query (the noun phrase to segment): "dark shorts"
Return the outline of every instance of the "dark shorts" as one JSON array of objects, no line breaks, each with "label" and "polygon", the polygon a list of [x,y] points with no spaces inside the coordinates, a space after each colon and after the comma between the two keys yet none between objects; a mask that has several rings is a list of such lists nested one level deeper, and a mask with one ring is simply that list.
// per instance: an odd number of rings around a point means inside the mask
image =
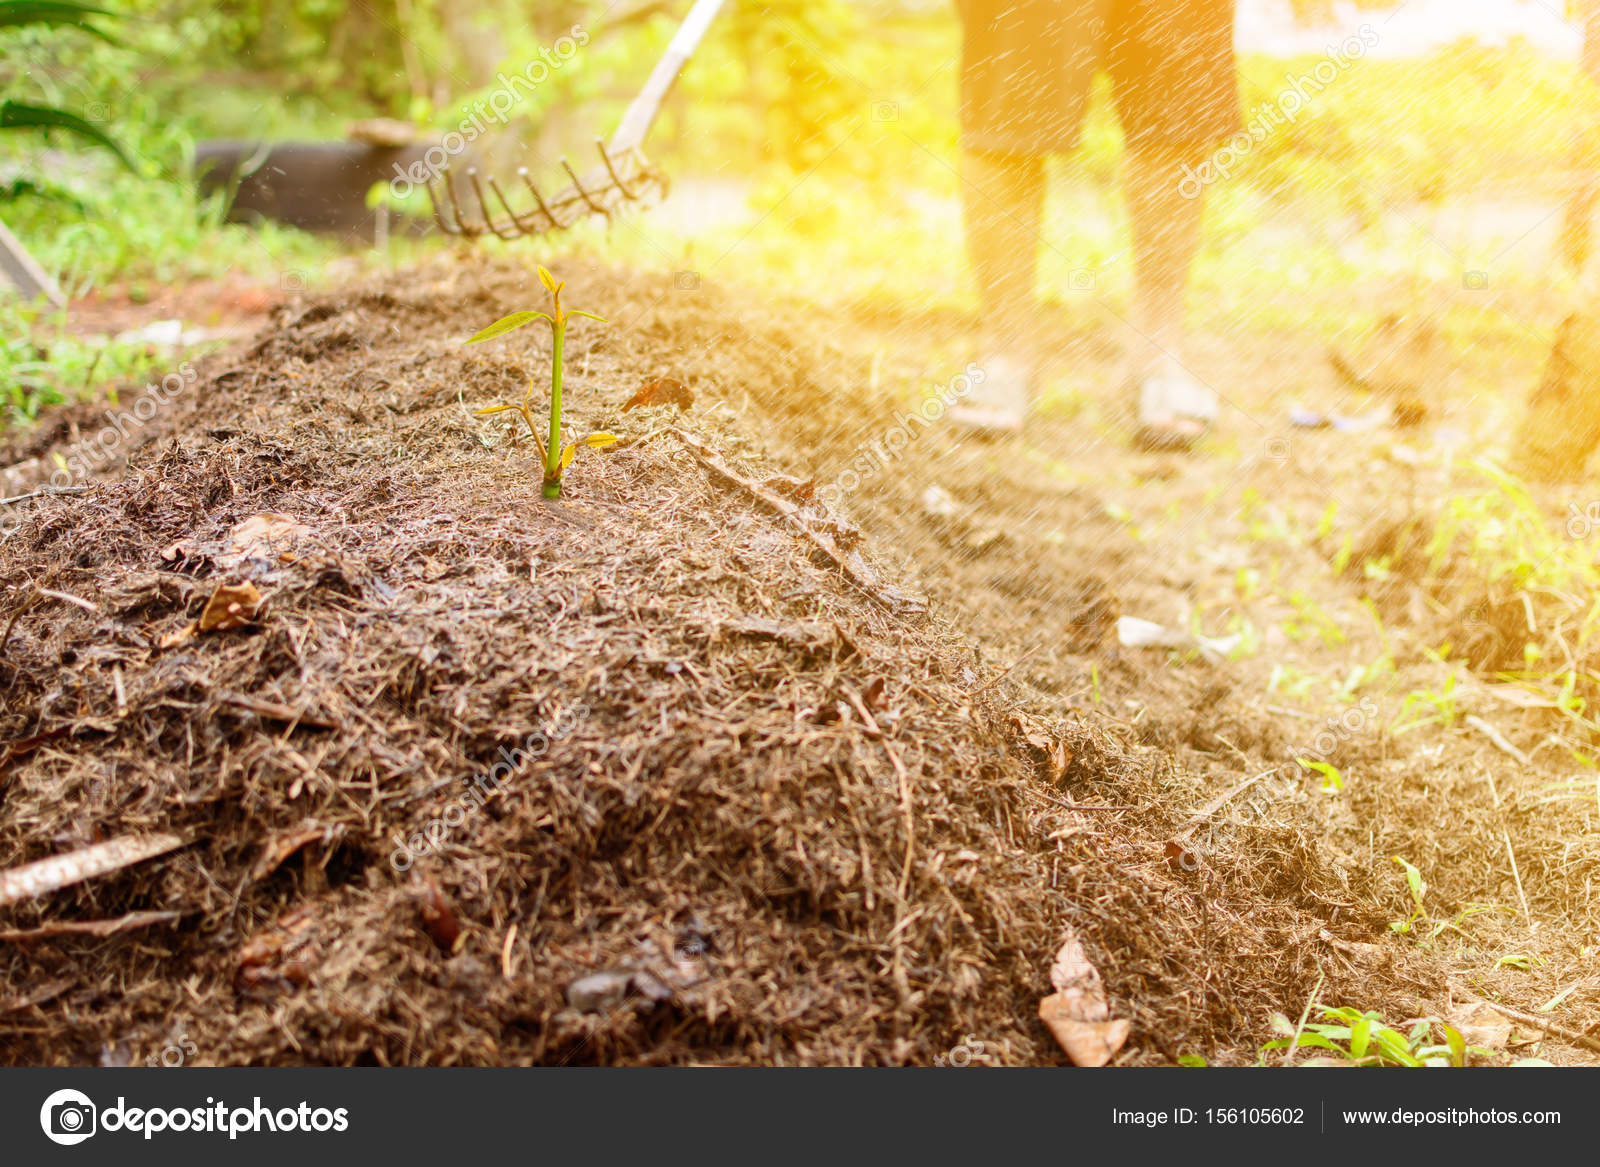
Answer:
[{"label": "dark shorts", "polygon": [[962,145],[971,150],[1033,154],[1069,151],[1076,146],[1094,76],[1102,69],[1110,75],[1115,106],[1129,145],[1195,146],[1200,153],[1241,129],[1233,35],[1235,0],[955,0],[965,28],[961,85]]}]

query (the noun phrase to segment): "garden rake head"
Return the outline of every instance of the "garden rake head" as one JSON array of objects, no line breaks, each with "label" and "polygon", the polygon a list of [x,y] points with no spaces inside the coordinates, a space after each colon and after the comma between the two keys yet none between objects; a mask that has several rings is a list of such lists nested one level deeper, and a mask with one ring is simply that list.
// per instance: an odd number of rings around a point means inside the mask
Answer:
[{"label": "garden rake head", "polygon": [[[641,147],[668,92],[697,47],[724,0],[697,0],[638,96],[632,101],[609,145],[597,140],[600,163],[581,180],[565,157],[560,162],[571,184],[547,200],[532,182],[525,167],[516,172],[529,197],[519,213],[493,176],[483,180],[473,168],[464,173],[475,207],[464,208],[453,176],[447,167],[442,174],[443,198],[432,178],[426,183],[437,225],[447,234],[473,239],[492,234],[504,240],[540,235],[567,228],[593,214],[609,219],[624,209],[665,198],[669,185],[664,173],[650,164]],[[489,194],[493,195],[499,209],[491,205]]]},{"label": "garden rake head", "polygon": [[[636,204],[658,201],[666,195],[669,185],[664,173],[651,165],[637,146],[619,157],[608,150],[603,140],[595,142],[603,165],[589,172],[587,179],[580,179],[565,157],[560,160],[571,184],[547,200],[533,183],[526,167],[515,173],[528,194],[520,214],[494,177],[481,178],[475,167],[465,170],[466,185],[472,194],[465,209],[454,176],[447,167],[441,177],[443,197],[432,178],[426,183],[436,224],[447,234],[473,239],[492,234],[504,240],[540,235],[567,228],[592,214],[608,218]],[[498,211],[490,202],[489,193],[498,204]]]}]

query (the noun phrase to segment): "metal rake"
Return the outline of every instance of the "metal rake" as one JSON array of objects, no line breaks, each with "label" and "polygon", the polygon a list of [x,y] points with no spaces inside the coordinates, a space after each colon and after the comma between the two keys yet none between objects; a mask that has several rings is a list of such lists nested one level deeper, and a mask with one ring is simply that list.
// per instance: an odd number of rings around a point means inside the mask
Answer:
[{"label": "metal rake", "polygon": [[[465,170],[470,199],[463,201],[450,168],[445,167],[438,181],[430,177],[426,183],[436,224],[444,233],[469,239],[492,235],[504,240],[541,235],[567,228],[594,214],[608,219],[630,207],[665,198],[670,186],[666,174],[647,160],[642,147],[662,104],[681,71],[698,46],[725,0],[696,0],[643,88],[630,104],[609,144],[595,140],[601,162],[581,179],[564,156],[560,162],[571,183],[548,199],[541,194],[524,167],[515,173],[529,196],[519,212],[494,177],[482,178],[474,167]],[[498,210],[490,203],[490,194],[498,204]],[[521,202],[520,191],[512,195]]]}]

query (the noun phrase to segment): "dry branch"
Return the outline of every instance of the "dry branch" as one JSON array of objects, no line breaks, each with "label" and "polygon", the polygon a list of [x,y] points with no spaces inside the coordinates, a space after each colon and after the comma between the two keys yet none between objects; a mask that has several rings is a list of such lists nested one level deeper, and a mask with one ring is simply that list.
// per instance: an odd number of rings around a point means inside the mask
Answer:
[{"label": "dry branch", "polygon": [[127,836],[80,850],[0,872],[0,906],[45,895],[68,886],[117,871],[184,846],[184,840],[175,835],[160,834],[146,837]]}]

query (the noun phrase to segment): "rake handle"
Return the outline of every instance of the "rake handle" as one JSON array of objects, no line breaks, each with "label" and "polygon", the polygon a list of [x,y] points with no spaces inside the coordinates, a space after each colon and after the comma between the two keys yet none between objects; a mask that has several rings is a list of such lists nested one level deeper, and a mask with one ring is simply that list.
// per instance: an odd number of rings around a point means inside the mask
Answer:
[{"label": "rake handle", "polygon": [[684,67],[693,55],[725,0],[697,0],[693,6],[644,86],[628,107],[608,148],[611,154],[621,156],[641,147],[664,101]]}]

